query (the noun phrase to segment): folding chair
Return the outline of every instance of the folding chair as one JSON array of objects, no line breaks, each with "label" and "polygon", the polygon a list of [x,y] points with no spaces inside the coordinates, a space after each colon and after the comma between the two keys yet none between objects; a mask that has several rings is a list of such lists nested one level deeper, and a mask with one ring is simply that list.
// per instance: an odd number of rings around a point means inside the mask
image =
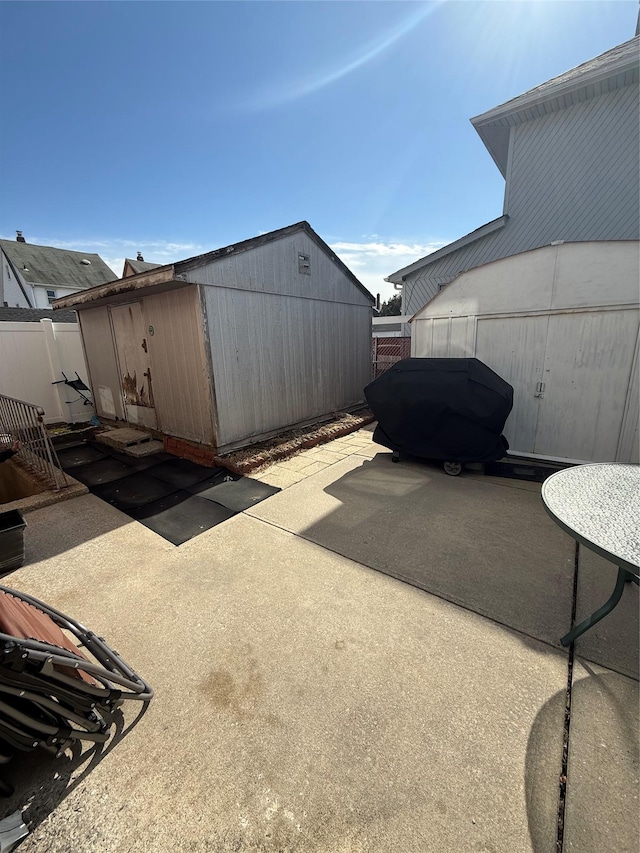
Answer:
[{"label": "folding chair", "polygon": [[[60,611],[24,593],[0,585],[0,754],[11,755],[15,750],[28,751],[39,747],[59,755],[76,741],[107,742],[118,709],[127,699],[149,704],[154,691],[103,639]],[[10,793],[9,785],[0,785],[0,793]]]}]

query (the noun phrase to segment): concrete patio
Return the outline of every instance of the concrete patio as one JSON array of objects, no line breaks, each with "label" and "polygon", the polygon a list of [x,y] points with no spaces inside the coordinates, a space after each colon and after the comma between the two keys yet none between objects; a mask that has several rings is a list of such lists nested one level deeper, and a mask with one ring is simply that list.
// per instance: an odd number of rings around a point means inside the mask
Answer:
[{"label": "concrete patio", "polygon": [[[575,660],[558,642],[570,625],[574,598],[578,620],[605,601],[615,582],[616,568],[581,547],[576,566],[576,545],[544,513],[538,485],[468,473],[451,479],[437,465],[390,462],[390,452],[374,444],[367,428],[254,475],[284,490],[177,548],[90,494],[27,514],[26,564],[1,582],[44,599],[102,634],[153,686],[157,694],[141,720],[127,707],[126,728],[102,754],[89,750],[56,760],[44,754],[22,755],[5,769],[17,792],[3,803],[2,816],[21,807],[32,831],[19,850],[90,853],[118,851],[260,851],[264,853],[391,853],[556,851],[560,812],[565,851],[635,853],[638,847],[638,588],[630,584],[616,610],[575,643]],[[570,707],[566,803],[560,796],[567,699]]]}]

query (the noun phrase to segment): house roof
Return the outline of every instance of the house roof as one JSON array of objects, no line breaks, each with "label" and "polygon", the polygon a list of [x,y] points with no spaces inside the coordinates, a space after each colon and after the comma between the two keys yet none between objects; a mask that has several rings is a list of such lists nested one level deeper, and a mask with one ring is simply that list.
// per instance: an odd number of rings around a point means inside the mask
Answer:
[{"label": "house roof", "polygon": [[77,289],[85,289],[114,280],[115,275],[98,254],[74,251],[8,240],[0,240],[0,247],[21,277],[28,283],[73,287]]},{"label": "house roof", "polygon": [[65,310],[55,311],[51,309],[43,309],[21,308],[0,307],[0,322],[38,322],[42,319],[51,319],[57,323],[77,323],[77,315],[75,311],[71,310]]},{"label": "house roof", "polygon": [[450,253],[455,251],[503,227],[509,218],[506,214],[483,225],[471,232],[455,241],[399,270],[384,279],[384,281],[401,284],[408,275],[415,271],[420,269]]},{"label": "house roof", "polygon": [[509,141],[511,127],[572,106],[580,102],[637,82],[639,78],[640,35],[635,37],[588,61],[531,89],[520,95],[471,119],[472,123],[502,174],[506,177]]},{"label": "house roof", "polygon": [[253,249],[303,230],[333,261],[361,292],[374,304],[375,299],[372,295],[333,251],[319,236],[305,220],[292,225],[172,264],[155,267],[146,271],[98,286],[86,291],[59,298],[51,304],[56,308],[81,307],[90,302],[119,294],[151,287],[164,287],[186,284],[186,272],[239,253]]},{"label": "house roof", "polygon": [[160,267],[163,265],[150,262],[141,261],[127,258],[125,260],[125,266],[128,264],[134,272],[136,274]]}]

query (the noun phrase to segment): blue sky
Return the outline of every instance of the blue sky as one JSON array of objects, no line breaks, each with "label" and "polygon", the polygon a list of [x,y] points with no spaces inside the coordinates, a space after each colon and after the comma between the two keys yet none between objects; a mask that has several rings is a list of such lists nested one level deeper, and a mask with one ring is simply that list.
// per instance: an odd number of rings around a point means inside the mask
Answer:
[{"label": "blue sky", "polygon": [[98,252],[120,276],[124,257],[142,251],[146,260],[167,263],[306,219],[371,290],[385,299],[394,292],[382,277],[502,214],[504,181],[468,119],[634,36],[638,8],[637,2],[490,2],[389,2],[258,2],[142,2],[0,2],[0,71],[2,118],[0,157],[0,236],[13,238],[20,228],[30,242]]}]

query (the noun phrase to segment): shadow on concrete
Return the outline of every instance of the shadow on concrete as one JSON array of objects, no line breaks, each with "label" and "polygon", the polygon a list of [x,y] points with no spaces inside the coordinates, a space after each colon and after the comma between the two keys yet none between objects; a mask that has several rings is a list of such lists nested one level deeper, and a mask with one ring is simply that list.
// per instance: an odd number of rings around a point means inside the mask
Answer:
[{"label": "shadow on concrete", "polygon": [[22,813],[22,819],[31,832],[51,814],[63,800],[84,781],[89,775],[121,742],[141,720],[148,708],[148,703],[143,705],[129,723],[125,723],[125,717],[120,711],[115,713],[116,719],[111,739],[106,743],[85,745],[76,742],[59,757],[40,749],[25,753],[16,752],[8,764],[2,766],[1,778],[14,788],[13,795],[0,800],[0,819],[19,809]]},{"label": "shadow on concrete", "polygon": [[[638,683],[613,673],[595,672],[584,666],[589,674],[586,678],[574,678],[571,699],[571,720],[564,810],[560,811],[565,850],[579,850],[583,853],[599,853],[603,850],[636,850],[640,824],[637,810],[638,722]],[[559,796],[562,756],[556,755],[551,742],[558,718],[565,716],[566,691],[562,690],[553,695],[538,712],[529,734],[525,766],[525,786],[528,826],[534,853],[549,851],[549,823],[558,824],[558,811],[554,814],[545,792],[545,782],[553,775],[557,777]]]},{"label": "shadow on concrete", "polygon": [[574,564],[574,542],[547,517],[538,492],[488,483],[477,477],[450,477],[433,465],[408,463],[392,464],[388,454],[380,454],[326,486],[324,491],[339,501],[341,505],[298,532],[306,538],[358,562],[406,582],[556,647],[570,625]]}]

